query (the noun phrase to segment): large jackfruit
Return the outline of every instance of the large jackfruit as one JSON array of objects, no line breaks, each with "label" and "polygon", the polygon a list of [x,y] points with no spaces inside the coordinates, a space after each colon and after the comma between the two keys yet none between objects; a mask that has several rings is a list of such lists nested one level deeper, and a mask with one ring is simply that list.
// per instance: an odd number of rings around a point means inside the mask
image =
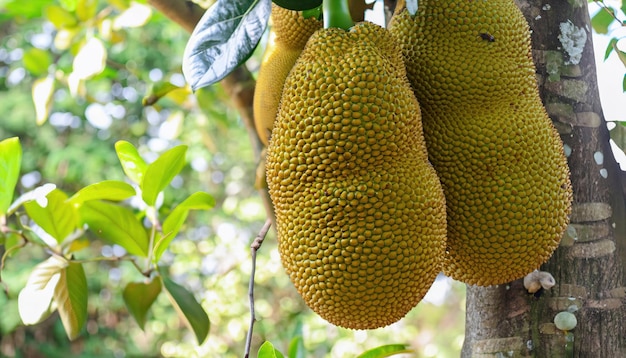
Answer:
[{"label": "large jackfruit", "polygon": [[335,325],[356,329],[369,329],[385,326],[400,319],[421,300],[440,271],[445,245],[445,198],[436,174],[427,159],[420,118],[420,110],[407,79],[400,51],[387,30],[370,23],[359,23],[349,31],[333,28],[320,30],[313,35],[287,79],[267,155],[267,177],[269,192],[275,208],[279,248],[283,264],[295,286],[309,306],[322,317]]},{"label": "large jackfruit", "polygon": [[253,102],[253,108],[256,130],[262,142],[267,145],[279,103],[285,79],[298,58],[310,36],[317,30],[321,28],[322,24],[319,20],[312,18],[305,19],[300,12],[284,9],[272,3],[271,21],[272,20],[269,42],[264,53],[256,84]]},{"label": "large jackfruit", "polygon": [[568,223],[572,195],[568,169],[561,141],[542,105],[538,92],[532,59],[528,25],[512,0],[467,1],[439,0],[420,0],[417,15],[411,16],[402,5],[391,20],[390,31],[401,44],[409,78],[422,109],[425,137],[430,158],[442,182],[446,196],[448,220],[447,252],[443,268],[445,274],[469,284],[490,285],[505,283],[521,277],[537,268],[548,259],[556,248]]}]

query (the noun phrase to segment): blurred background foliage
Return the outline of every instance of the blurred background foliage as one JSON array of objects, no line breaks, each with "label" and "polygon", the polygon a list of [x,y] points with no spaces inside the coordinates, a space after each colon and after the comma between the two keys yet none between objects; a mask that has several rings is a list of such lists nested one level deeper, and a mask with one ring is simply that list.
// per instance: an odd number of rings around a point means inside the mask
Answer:
[{"label": "blurred background foliage", "polygon": [[[206,310],[212,323],[208,340],[198,347],[192,334],[182,323],[163,294],[152,307],[144,332],[129,316],[121,295],[124,284],[142,278],[129,262],[101,262],[84,264],[89,284],[89,319],[79,338],[69,343],[57,314],[36,326],[23,326],[17,312],[17,296],[33,267],[48,256],[44,251],[29,247],[8,258],[3,269],[0,296],[0,357],[241,357],[249,322],[248,283],[251,266],[249,245],[265,222],[264,206],[254,187],[256,165],[248,134],[219,84],[192,95],[186,86],[181,71],[182,54],[189,34],[142,1],[118,0],[0,0],[0,140],[18,135],[24,148],[20,194],[45,183],[53,183],[70,195],[86,185],[109,179],[124,180],[113,145],[120,139],[133,143],[148,162],[175,145],[188,144],[187,166],[167,190],[165,209],[194,192],[206,191],[215,197],[217,204],[213,211],[194,211],[164,257],[174,280],[192,291]],[[463,341],[464,286],[441,276],[426,299],[402,321],[387,328],[369,331],[351,331],[331,326],[311,312],[303,303],[282,268],[276,246],[275,233],[271,231],[258,256],[255,291],[258,323],[254,327],[253,353],[265,339],[285,353],[293,338],[301,335],[309,356],[348,357],[383,344],[408,343],[419,357],[457,357]],[[93,239],[84,256],[119,256],[120,248]],[[246,64],[256,72],[262,48]]]}]

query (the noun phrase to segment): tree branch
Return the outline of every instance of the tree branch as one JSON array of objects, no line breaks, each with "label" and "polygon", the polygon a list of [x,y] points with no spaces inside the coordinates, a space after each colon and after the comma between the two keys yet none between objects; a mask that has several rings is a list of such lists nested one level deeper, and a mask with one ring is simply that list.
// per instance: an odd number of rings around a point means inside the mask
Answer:
[{"label": "tree branch", "polygon": [[148,3],[158,10],[160,12],[184,28],[187,32],[191,33],[202,16],[205,10],[194,2],[185,0],[148,0]]},{"label": "tree branch", "polygon": [[249,293],[250,315],[250,321],[249,328],[246,339],[245,350],[245,358],[248,358],[250,353],[253,330],[253,327],[256,320],[254,305],[254,281],[256,266],[256,256],[257,252],[260,248],[271,225],[272,221],[268,219],[259,233],[251,245],[252,266],[251,271],[249,285]]}]

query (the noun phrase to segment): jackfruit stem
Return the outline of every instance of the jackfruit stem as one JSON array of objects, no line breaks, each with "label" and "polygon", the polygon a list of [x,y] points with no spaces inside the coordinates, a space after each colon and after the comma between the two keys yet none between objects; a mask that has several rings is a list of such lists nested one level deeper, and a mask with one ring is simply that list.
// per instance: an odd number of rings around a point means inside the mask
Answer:
[{"label": "jackfruit stem", "polygon": [[349,30],[354,24],[349,11],[348,0],[323,0],[322,7],[324,23],[324,28],[329,28],[333,27],[340,28],[345,30]]}]

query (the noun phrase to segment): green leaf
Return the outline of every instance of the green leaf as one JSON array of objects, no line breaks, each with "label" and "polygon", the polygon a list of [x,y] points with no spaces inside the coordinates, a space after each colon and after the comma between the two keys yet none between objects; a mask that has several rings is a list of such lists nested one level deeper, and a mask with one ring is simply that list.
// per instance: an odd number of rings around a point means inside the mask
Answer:
[{"label": "green leaf", "polygon": [[159,194],[183,168],[185,164],[185,156],[187,149],[187,145],[179,145],[168,150],[147,167],[142,183],[141,181],[142,197],[145,203],[150,206],[154,206],[157,198]]},{"label": "green leaf", "polygon": [[136,217],[132,211],[124,207],[109,203],[98,201],[89,201],[80,206],[79,211],[82,223],[87,224],[90,230],[100,237],[111,243],[116,244],[124,248],[131,254],[146,258],[148,251],[149,240],[146,230]]},{"label": "green leaf", "polygon": [[77,338],[86,321],[87,313],[87,305],[88,291],[85,273],[81,263],[70,262],[66,268],[60,271],[60,277],[54,291],[54,300],[58,308],[58,311],[67,335],[70,340]]},{"label": "green leaf", "polygon": [[407,345],[403,344],[393,344],[389,345],[385,345],[374,348],[363,353],[356,358],[382,358],[389,357],[393,355],[404,353],[411,353],[414,351],[407,348]]},{"label": "green leaf", "polygon": [[292,339],[289,345],[288,356],[290,358],[305,358],[306,356],[306,351],[304,346],[304,342],[302,336],[297,336]]},{"label": "green leaf", "polygon": [[115,145],[116,152],[125,173],[131,180],[138,184],[142,182],[147,166],[146,162],[140,156],[135,146],[126,141],[118,141]]},{"label": "green leaf", "polygon": [[215,206],[215,199],[210,195],[203,192],[196,192],[191,195],[175,208],[165,220],[162,226],[162,231],[165,235],[161,240],[157,241],[154,251],[155,261],[158,261],[163,253],[179,231],[183,224],[190,210],[209,210]]},{"label": "green leaf", "polygon": [[615,45],[615,51],[616,51],[621,62],[626,66],[626,52],[619,50]]},{"label": "green leaf", "polygon": [[[623,80],[623,92],[626,92],[626,75],[624,75]],[[622,122],[623,125],[626,124],[626,122]]]},{"label": "green leaf", "polygon": [[46,7],[44,11],[46,19],[49,21],[58,29],[69,27],[73,27],[77,25],[77,20],[75,16],[71,13],[65,9],[57,5],[51,5]]},{"label": "green leaf", "polygon": [[147,283],[141,282],[130,282],[125,288],[123,292],[123,299],[129,311],[143,331],[145,325],[147,313],[149,309],[160,293],[162,289],[161,280],[157,277],[152,280],[153,281]]},{"label": "green leaf", "polygon": [[205,13],[196,26],[186,46],[183,56],[183,74],[193,90],[208,86],[221,80],[242,63],[249,58],[263,34],[267,25],[271,9],[271,0],[234,0],[232,1],[219,1],[213,4]]},{"label": "green leaf", "polygon": [[124,200],[136,194],[135,189],[130,185],[121,181],[110,180],[108,181],[104,181],[87,186],[80,190],[67,201],[73,204],[81,204],[86,201],[93,200],[104,200],[119,201]]},{"label": "green leaf", "polygon": [[210,322],[208,317],[201,305],[197,302],[192,294],[188,290],[172,281],[161,272],[164,286],[172,304],[181,318],[194,332],[198,342],[198,344],[202,344],[208,335],[210,327]]},{"label": "green leaf", "polygon": [[21,145],[18,137],[13,137],[0,141],[0,217],[6,214],[11,204],[19,176],[20,169],[21,165],[22,151]]},{"label": "green leaf", "polygon": [[322,4],[322,0],[272,0],[275,4],[281,7],[291,10],[299,11],[308,10],[319,6]]},{"label": "green leaf", "polygon": [[49,52],[38,48],[32,48],[24,52],[23,58],[23,62],[25,69],[35,76],[40,76],[48,73],[48,69],[52,61],[51,56]]},{"label": "green leaf", "polygon": [[[615,19],[612,13],[614,14],[615,10],[611,8],[606,9],[602,9],[599,11],[592,17],[591,22],[592,28],[599,34],[608,34],[608,28]],[[608,10],[610,9],[611,13],[610,14]]]},{"label": "green leaf", "polygon": [[265,341],[259,348],[257,356],[259,357],[257,358],[284,358],[283,354],[275,348],[271,342],[267,341]]},{"label": "green leaf", "polygon": [[611,39],[608,44],[606,49],[605,52],[604,60],[606,60],[612,52],[615,48],[616,49],[617,42],[620,41],[616,38],[611,38]]},{"label": "green leaf", "polygon": [[33,201],[29,201],[23,204],[27,213],[34,222],[41,227],[44,231],[55,239],[59,244],[77,228],[78,217],[74,207],[70,204],[66,202],[67,198],[66,194],[56,189],[47,194],[45,202],[41,200]]},{"label": "green leaf", "polygon": [[84,22],[88,21],[94,18],[96,14],[97,10],[98,2],[97,0],[78,0],[76,6],[76,13],[79,19]]},{"label": "green leaf", "polygon": [[37,324],[44,320],[52,313],[51,304],[53,297],[55,288],[59,279],[59,273],[68,265],[67,261],[56,256],[51,257],[35,266],[29,277],[25,286],[20,292],[18,296],[18,311],[23,323],[27,325],[32,325]]},{"label": "green leaf", "polygon": [[142,100],[142,105],[145,106],[154,105],[160,99],[165,96],[172,91],[177,90],[182,88],[175,85],[170,82],[166,81],[161,81],[153,84],[147,94]]}]

